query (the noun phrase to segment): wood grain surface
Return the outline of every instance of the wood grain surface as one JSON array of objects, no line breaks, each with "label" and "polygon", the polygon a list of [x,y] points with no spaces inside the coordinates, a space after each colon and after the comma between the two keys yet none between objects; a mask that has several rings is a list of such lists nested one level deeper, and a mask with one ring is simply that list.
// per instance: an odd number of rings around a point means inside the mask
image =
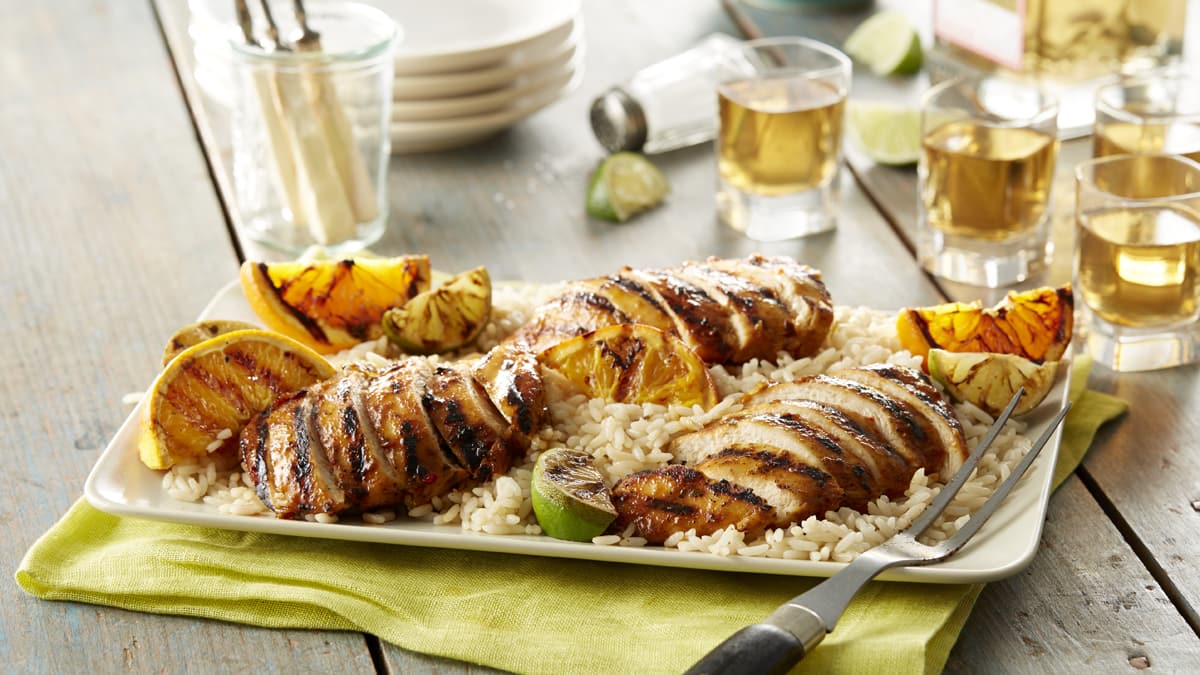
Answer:
[{"label": "wood grain surface", "polygon": [[99,1],[87,3],[0,3],[0,197],[0,246],[10,257],[0,268],[0,372],[4,449],[9,477],[0,493],[0,511],[6,524],[0,550],[8,580],[0,586],[0,671],[18,673],[164,672],[199,663],[201,671],[241,668],[272,672],[371,670],[371,659],[359,634],[267,630],[208,621],[149,615],[65,602],[42,602],[23,593],[10,578],[27,548],[81,496],[86,475],[127,412],[121,396],[144,388],[157,371],[164,342],[175,328],[189,321],[237,267],[220,208],[150,5],[144,2]]},{"label": "wood grain surface", "polygon": [[[5,439],[17,476],[0,500],[0,512],[19,525],[0,545],[0,554],[13,568],[29,545],[79,496],[88,469],[125,414],[119,398],[151,380],[164,337],[194,316],[214,292],[235,275],[239,249],[252,258],[278,257],[245,240],[230,238],[218,191],[228,189],[226,113],[195,86],[186,0],[74,3],[0,2],[0,58],[7,87],[0,101],[0,128],[22,130],[0,135],[0,243],[22,255],[17,265],[0,266],[0,335],[10,347],[4,357]],[[458,151],[394,157],[389,173],[390,219],[378,253],[428,252],[436,266],[451,272],[486,263],[494,278],[546,281],[606,273],[622,265],[664,265],[711,255],[741,255],[754,251],[790,255],[821,269],[837,303],[890,308],[980,296],[979,290],[935,283],[916,267],[906,243],[916,218],[913,171],[878,167],[850,151],[837,232],[769,246],[748,241],[717,222],[713,210],[714,164],[709,144],[654,157],[674,188],[665,207],[621,226],[589,219],[582,208],[587,176],[604,155],[586,123],[591,97],[648,64],[680,51],[710,32],[736,30],[716,1],[585,1],[586,77],[572,95],[490,140]],[[1054,496],[1038,556],[1025,572],[986,588],[947,664],[948,672],[1123,672],[1147,662],[1162,672],[1200,671],[1194,607],[1200,606],[1200,538],[1193,535],[1200,520],[1200,423],[1190,416],[1200,395],[1200,375],[1193,368],[1138,376],[1095,375],[1092,386],[1134,401],[1133,414],[1100,436],[1083,469]],[[492,672],[476,666],[415,654],[358,634],[278,631],[30,599],[10,583],[0,590],[0,662],[17,672],[174,671],[186,663],[201,671]],[[837,43],[866,15],[798,15],[749,10],[772,33],[802,32]],[[854,92],[908,101],[923,87],[922,80],[880,80],[858,75]],[[40,636],[76,634],[81,649],[64,650]],[[879,2],[921,15],[928,3]]]}]

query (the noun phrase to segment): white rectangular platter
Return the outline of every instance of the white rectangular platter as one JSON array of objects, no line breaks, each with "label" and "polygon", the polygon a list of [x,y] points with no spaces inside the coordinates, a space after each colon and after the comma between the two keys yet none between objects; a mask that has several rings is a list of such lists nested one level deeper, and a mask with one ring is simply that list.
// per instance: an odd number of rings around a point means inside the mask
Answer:
[{"label": "white rectangular platter", "polygon": [[[148,469],[140,462],[136,444],[140,409],[132,411],[96,463],[85,484],[85,498],[95,507],[111,514],[226,529],[308,537],[506,553],[724,571],[819,577],[829,577],[844,567],[845,563],[714,555],[653,547],[620,547],[562,541],[543,536],[481,534],[464,531],[459,524],[441,525],[402,516],[385,524],[367,524],[355,519],[329,524],[275,519],[271,516],[244,516],[221,514],[214,506],[178,501],[168,496],[162,486],[162,473]],[[953,558],[933,566],[890,569],[879,578],[886,580],[943,583],[970,583],[990,581],[1013,575],[1030,563],[1036,553],[1052,487],[1051,482],[1062,433],[1060,426],[1027,475],[983,529]],[[220,290],[199,319],[238,319],[257,323],[242,294],[237,281]],[[1027,437],[1036,438],[1066,401],[1070,368],[1060,368],[1055,386],[1039,408],[1022,419],[1028,423]]]}]

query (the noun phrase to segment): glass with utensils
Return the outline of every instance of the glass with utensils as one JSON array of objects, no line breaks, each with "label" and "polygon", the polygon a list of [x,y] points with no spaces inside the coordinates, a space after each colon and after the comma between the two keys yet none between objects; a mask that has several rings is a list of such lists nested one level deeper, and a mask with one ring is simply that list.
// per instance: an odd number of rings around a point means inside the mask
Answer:
[{"label": "glass with utensils", "polygon": [[992,288],[1009,285],[1026,279],[1045,266],[1050,254],[1049,233],[1051,194],[1058,144],[1056,133],[1057,102],[1041,90],[1015,81],[987,77],[950,79],[932,87],[923,97],[921,117],[922,151],[919,162],[919,205],[918,256],[926,270],[945,279]]},{"label": "glass with utensils", "polygon": [[1200,78],[1177,73],[1157,73],[1122,80],[1102,87],[1097,91],[1095,105],[1096,113],[1093,134],[1093,157],[1105,157],[1118,154],[1145,153],[1164,153],[1182,155],[1200,162]]},{"label": "glass with utensils", "polygon": [[393,20],[378,9],[357,3],[313,3],[305,16],[276,10],[271,17],[241,13],[243,38],[230,42],[236,86],[232,116],[232,168],[237,224],[248,238],[285,253],[297,254],[317,245],[330,254],[343,254],[364,248],[382,237],[387,217],[386,169],[390,154],[389,125],[397,28]]},{"label": "glass with utensils", "polygon": [[1076,167],[1076,204],[1077,240],[1074,283],[1081,301],[1081,331],[1092,358],[1116,371],[1136,371],[1171,367],[1196,361],[1200,355],[1200,163],[1178,155],[1156,154],[1127,154],[1087,160]]},{"label": "glass with utensils", "polygon": [[727,55],[718,88],[718,129],[716,147],[719,185],[716,199],[719,216],[727,224],[757,241],[783,240],[827,231],[835,228],[841,157],[841,143],[845,101],[850,87],[851,63],[845,55],[826,44],[802,38],[784,37],[751,41]]}]

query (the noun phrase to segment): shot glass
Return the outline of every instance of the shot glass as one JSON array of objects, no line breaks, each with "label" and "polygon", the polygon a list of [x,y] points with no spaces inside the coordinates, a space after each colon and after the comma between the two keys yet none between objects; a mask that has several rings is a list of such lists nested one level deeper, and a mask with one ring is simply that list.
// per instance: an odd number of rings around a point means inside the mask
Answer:
[{"label": "shot glass", "polygon": [[1097,158],[1120,154],[1143,153],[1166,153],[1186,156],[1200,162],[1200,78],[1181,74],[1157,73],[1126,79],[1102,87],[1096,92],[1093,143],[1093,156]]},{"label": "shot glass", "polygon": [[755,241],[773,241],[789,239],[831,230],[835,227],[842,148],[841,143],[845,101],[851,81],[851,62],[842,52],[814,40],[786,37],[749,41],[728,56],[718,87],[718,130],[716,148],[719,182],[716,201],[721,220]]},{"label": "shot glass", "polygon": [[[1175,154],[1115,155],[1086,161],[1076,167],[1076,207],[1077,237],[1074,283],[1082,302],[1080,332],[1094,360],[1116,371],[1138,371],[1171,367],[1194,362],[1200,355],[1200,163]],[[1145,176],[1144,183],[1125,180],[1130,175]]]},{"label": "shot glass", "polygon": [[317,246],[334,255],[362,249],[382,237],[387,220],[386,168],[390,153],[389,126],[397,26],[389,16],[375,8],[355,3],[313,3],[307,14],[307,25],[319,35],[317,44],[288,39],[301,31],[287,12],[275,12],[282,44],[277,48],[267,40],[230,43],[236,83],[231,127],[233,182],[237,220],[245,236],[270,248],[293,254]]},{"label": "shot glass", "polygon": [[1057,127],[1058,106],[1054,98],[1036,88],[999,78],[956,78],[939,83],[926,92],[921,106],[922,152],[919,161],[919,208],[918,255],[925,270],[952,281],[993,288],[1010,285],[1030,277],[1046,265],[1050,255],[1049,228],[1052,185],[1058,148]]}]

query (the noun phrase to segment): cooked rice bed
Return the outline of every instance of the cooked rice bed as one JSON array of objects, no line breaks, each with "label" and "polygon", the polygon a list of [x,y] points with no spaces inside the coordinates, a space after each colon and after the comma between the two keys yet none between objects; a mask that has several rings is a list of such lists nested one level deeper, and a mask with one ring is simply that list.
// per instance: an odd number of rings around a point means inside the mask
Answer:
[{"label": "cooked rice bed", "polygon": [[[529,483],[538,454],[552,447],[566,447],[589,453],[610,484],[631,473],[665,465],[675,459],[666,449],[671,439],[740,409],[741,395],[768,381],[787,381],[855,366],[886,362],[919,369],[921,359],[900,348],[894,332],[894,313],[862,308],[837,307],[833,329],[823,350],[811,357],[796,360],[785,356],[776,363],[754,360],[734,369],[716,365],[710,369],[722,400],[707,412],[696,407],[618,404],[550,391],[552,424],[535,436],[527,461],[485,484],[453,492],[407,512],[407,516],[443,526],[496,535],[541,535],[532,508]],[[733,526],[703,537],[692,531],[671,536],[664,547],[715,555],[847,562],[911,524],[942,487],[919,470],[913,477],[903,499],[880,498],[868,505],[866,514],[846,508],[774,530],[748,542]],[[922,539],[928,542],[946,539],[959,529],[1009,473],[1030,446],[1020,422],[1010,420],[969,481]],[[163,489],[174,499],[205,502],[225,514],[270,516],[240,470],[221,471],[210,464],[177,466],[163,476]],[[554,290],[544,286],[539,293],[528,293],[528,289],[500,286],[495,291],[493,316],[481,338],[479,349],[487,350],[526,321],[539,302]],[[971,448],[975,447],[994,420],[970,404],[957,404],[955,408]],[[395,355],[385,340],[361,345],[334,358],[338,366],[356,360],[382,361]],[[630,530],[593,539],[596,545],[645,546],[645,541]],[[398,518],[395,510],[387,509],[362,515],[364,524],[381,525]],[[309,519],[318,522],[335,522],[337,518],[321,515]]]}]

